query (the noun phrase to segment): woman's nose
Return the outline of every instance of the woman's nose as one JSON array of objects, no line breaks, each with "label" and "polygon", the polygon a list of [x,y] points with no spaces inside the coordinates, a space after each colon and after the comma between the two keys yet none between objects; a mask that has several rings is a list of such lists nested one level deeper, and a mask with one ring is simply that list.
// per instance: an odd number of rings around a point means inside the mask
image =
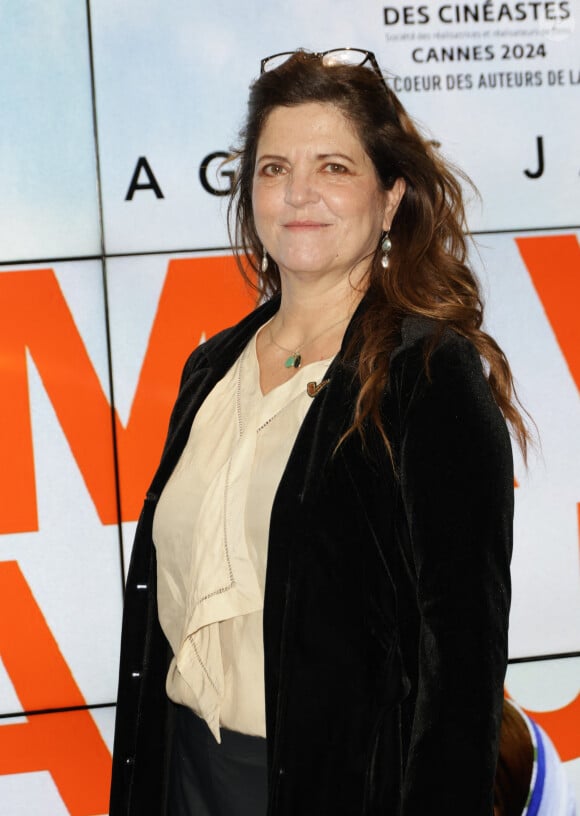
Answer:
[{"label": "woman's nose", "polygon": [[290,205],[296,207],[300,207],[306,204],[315,202],[319,197],[319,193],[315,179],[311,173],[294,170],[289,174],[285,194],[285,202]]}]

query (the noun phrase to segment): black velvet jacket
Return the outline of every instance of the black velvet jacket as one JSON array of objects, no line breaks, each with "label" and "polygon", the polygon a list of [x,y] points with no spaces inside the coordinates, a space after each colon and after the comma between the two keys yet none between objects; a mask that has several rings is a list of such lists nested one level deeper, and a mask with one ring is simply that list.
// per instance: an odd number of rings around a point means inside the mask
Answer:
[{"label": "black velvet jacket", "polygon": [[[513,503],[513,474],[510,443],[505,424],[490,392],[475,347],[451,331],[445,333],[433,353],[427,377],[423,361],[423,346],[433,324],[420,318],[405,319],[400,344],[391,357],[390,376],[381,411],[393,447],[397,476],[378,434],[370,427],[365,446],[354,433],[336,450],[337,442],[350,424],[357,392],[353,366],[343,358],[351,328],[304,420],[277,491],[271,517],[264,613],[264,634],[270,816],[490,816],[506,660]],[[126,591],[110,816],[141,816],[163,814],[171,716],[165,692],[169,648],[158,623],[156,600],[156,563],[151,531],[156,502],[185,445],[195,413],[215,383],[226,373],[258,327],[276,311],[280,302],[275,298],[197,349],[186,364],[161,463],[148,492],[137,530]]]}]

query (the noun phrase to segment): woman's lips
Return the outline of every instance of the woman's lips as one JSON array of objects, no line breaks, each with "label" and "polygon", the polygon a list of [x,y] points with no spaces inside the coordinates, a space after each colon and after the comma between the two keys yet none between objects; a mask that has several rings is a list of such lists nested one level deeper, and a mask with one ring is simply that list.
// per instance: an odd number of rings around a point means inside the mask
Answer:
[{"label": "woman's lips", "polygon": [[283,224],[284,227],[288,229],[314,229],[323,228],[331,225],[326,223],[307,220],[303,221],[294,221]]}]

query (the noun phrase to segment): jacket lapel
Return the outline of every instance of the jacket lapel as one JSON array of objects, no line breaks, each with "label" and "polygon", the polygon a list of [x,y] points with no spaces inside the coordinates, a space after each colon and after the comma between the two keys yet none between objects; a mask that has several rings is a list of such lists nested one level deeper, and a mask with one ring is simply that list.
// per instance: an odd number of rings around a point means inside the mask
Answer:
[{"label": "jacket lapel", "polygon": [[[367,298],[363,297],[346,330],[341,348],[320,383],[309,384],[308,392],[312,399],[312,404],[302,424],[281,480],[277,496],[287,490],[302,504],[315,494],[320,485],[325,464],[333,454],[340,439],[351,423],[358,390],[356,361],[346,359],[346,353],[356,325],[368,306]],[[277,498],[272,511],[273,518],[277,508]]]}]

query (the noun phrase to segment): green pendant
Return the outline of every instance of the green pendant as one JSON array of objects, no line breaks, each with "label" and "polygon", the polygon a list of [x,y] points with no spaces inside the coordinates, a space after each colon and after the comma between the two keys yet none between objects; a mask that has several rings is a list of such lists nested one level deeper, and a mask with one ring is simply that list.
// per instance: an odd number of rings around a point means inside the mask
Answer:
[{"label": "green pendant", "polygon": [[299,368],[301,364],[301,355],[298,353],[291,354],[285,361],[283,365],[287,368]]}]

